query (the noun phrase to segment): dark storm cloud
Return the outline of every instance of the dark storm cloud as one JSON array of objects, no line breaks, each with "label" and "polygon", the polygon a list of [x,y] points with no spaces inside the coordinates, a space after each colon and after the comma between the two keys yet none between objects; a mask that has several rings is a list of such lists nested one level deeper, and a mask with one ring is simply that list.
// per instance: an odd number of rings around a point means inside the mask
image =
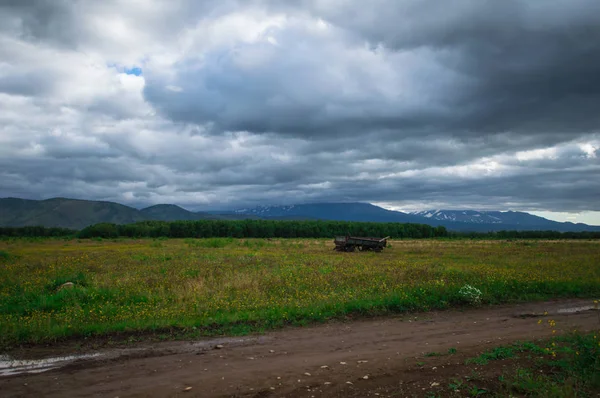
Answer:
[{"label": "dark storm cloud", "polygon": [[52,85],[45,77],[29,72],[4,77],[0,77],[0,92],[10,94],[31,96],[50,91]]},{"label": "dark storm cloud", "polygon": [[374,2],[366,13],[354,14],[357,8],[343,7],[327,14],[335,23],[350,29],[358,29],[371,43],[381,43],[398,52],[427,46],[450,54],[440,57],[444,65],[468,77],[472,83],[455,93],[457,101],[452,104],[458,109],[467,109],[466,116],[445,118],[444,125],[453,130],[465,129],[478,132],[520,131],[529,134],[545,134],[549,132],[567,132],[575,134],[597,130],[600,123],[600,114],[596,111],[600,105],[600,24],[600,3],[590,0],[536,2],[512,0],[501,2],[456,1],[443,7],[436,1],[407,1],[401,2],[381,0]]},{"label": "dark storm cloud", "polygon": [[[313,15],[325,19],[341,30],[333,35],[347,46],[356,45],[356,35],[368,41],[374,46],[383,45],[389,59],[395,54],[414,53],[414,67],[426,69],[421,73],[411,73],[413,96],[425,95],[431,100],[419,106],[389,98],[370,87],[374,77],[349,68],[342,69],[343,78],[337,81],[323,71],[329,64],[336,65],[336,54],[320,44],[321,37],[308,34],[295,27],[272,34],[283,44],[282,49],[272,50],[267,42],[249,46],[253,51],[270,53],[269,63],[265,67],[248,69],[239,66],[236,59],[248,49],[243,46],[234,52],[226,50],[208,55],[203,68],[182,64],[176,65],[177,76],[170,83],[181,88],[181,92],[169,91],[167,82],[151,75],[146,86],[146,97],[167,115],[177,120],[216,123],[216,134],[223,129],[278,133],[310,137],[341,136],[385,129],[399,136],[434,134],[470,137],[505,132],[544,135],[550,132],[563,134],[563,139],[595,131],[600,124],[600,39],[600,3],[590,0],[533,3],[528,1],[485,2],[459,1],[441,6],[439,2],[379,0],[364,8],[357,2],[345,2],[334,7],[319,1],[302,3]],[[352,97],[343,94],[344,84],[359,86],[359,93]],[[403,58],[388,63],[402,76]],[[402,94],[402,87],[390,81],[390,89]],[[302,45],[294,45],[299,37],[303,38]],[[276,9],[287,10],[279,4]]]},{"label": "dark storm cloud", "polygon": [[[133,2],[126,1],[0,0],[0,155],[0,196],[44,197],[62,196],[119,201],[138,206],[169,201],[192,208],[330,201],[365,201],[427,206],[432,202],[447,207],[571,211],[600,210],[600,135],[600,3],[590,0],[532,2],[523,0],[489,1],[374,0],[367,5],[358,1],[194,1],[188,0]],[[119,75],[119,71],[136,67],[142,70],[140,77]]]},{"label": "dark storm cloud", "polygon": [[37,40],[48,41],[61,46],[71,45],[77,41],[81,33],[78,29],[76,10],[77,2],[66,0],[1,0],[0,5],[0,31],[10,32],[23,39],[37,41]]}]

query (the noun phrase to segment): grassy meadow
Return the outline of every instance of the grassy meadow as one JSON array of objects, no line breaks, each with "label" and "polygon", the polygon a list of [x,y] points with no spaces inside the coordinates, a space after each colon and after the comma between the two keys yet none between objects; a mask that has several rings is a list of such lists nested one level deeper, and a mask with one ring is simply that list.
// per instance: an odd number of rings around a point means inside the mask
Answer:
[{"label": "grassy meadow", "polygon": [[[600,297],[600,241],[523,241],[413,240],[391,241],[391,247],[380,253],[365,252],[341,253],[333,251],[333,240],[311,239],[279,240],[214,238],[210,239],[72,240],[33,240],[19,239],[0,241],[0,348],[5,349],[19,344],[46,343],[64,339],[120,333],[150,333],[167,338],[183,334],[187,336],[258,331],[289,324],[303,324],[349,315],[440,309],[476,303],[482,305],[506,302],[564,297]],[[475,298],[464,293],[465,284],[480,292]],[[60,288],[65,282],[73,282],[73,288]]]}]

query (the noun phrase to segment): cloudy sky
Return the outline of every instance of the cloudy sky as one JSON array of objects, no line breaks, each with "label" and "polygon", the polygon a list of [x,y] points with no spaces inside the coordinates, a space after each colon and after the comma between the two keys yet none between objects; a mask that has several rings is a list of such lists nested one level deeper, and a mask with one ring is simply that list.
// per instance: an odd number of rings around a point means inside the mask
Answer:
[{"label": "cloudy sky", "polygon": [[116,201],[138,207],[158,203],[175,203],[191,209],[328,201],[366,201],[397,209],[459,208],[532,211],[554,218],[600,224],[600,2],[596,0],[451,0],[287,0],[0,0],[0,195],[37,199],[57,196]]}]

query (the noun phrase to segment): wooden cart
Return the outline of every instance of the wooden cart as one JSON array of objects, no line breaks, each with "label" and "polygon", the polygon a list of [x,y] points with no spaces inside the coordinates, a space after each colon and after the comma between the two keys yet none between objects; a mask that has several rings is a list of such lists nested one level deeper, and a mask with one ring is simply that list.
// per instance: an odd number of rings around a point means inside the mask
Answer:
[{"label": "wooden cart", "polygon": [[335,248],[333,249],[337,251],[352,252],[358,248],[359,251],[372,251],[381,252],[383,248],[387,247],[387,239],[390,237],[383,238],[365,237],[339,236],[334,239]]}]

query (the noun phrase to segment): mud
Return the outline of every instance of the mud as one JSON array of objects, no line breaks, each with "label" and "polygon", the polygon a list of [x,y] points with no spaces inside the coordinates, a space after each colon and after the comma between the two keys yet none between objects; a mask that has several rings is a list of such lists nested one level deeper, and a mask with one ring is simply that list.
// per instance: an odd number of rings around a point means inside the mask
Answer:
[{"label": "mud", "polygon": [[[145,344],[127,348],[86,353],[86,357],[64,358],[65,352],[45,351],[47,361],[27,360],[28,352],[20,353],[21,359],[2,358],[0,362],[0,392],[3,397],[27,397],[32,396],[65,397],[93,396],[104,397],[287,397],[388,396],[390,385],[428,385],[431,375],[421,370],[415,370],[416,363],[439,362],[437,373],[463,365],[464,358],[495,346],[515,341],[542,338],[567,332],[600,329],[598,313],[590,304],[592,300],[567,300],[487,308],[465,311],[448,311],[347,322],[336,322],[311,327],[287,329],[262,335],[239,338]],[[451,348],[456,349],[456,354],[439,356]],[[557,325],[552,329],[547,321],[552,318]],[[35,349],[30,352],[31,357],[39,356]]]}]

